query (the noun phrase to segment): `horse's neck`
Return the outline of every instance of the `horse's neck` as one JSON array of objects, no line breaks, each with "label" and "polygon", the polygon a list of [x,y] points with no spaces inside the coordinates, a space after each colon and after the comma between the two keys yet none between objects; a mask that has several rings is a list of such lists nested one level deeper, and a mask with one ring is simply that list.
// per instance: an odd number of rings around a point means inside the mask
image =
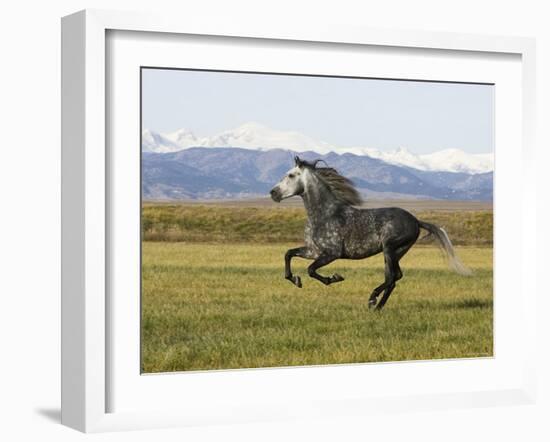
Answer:
[{"label": "horse's neck", "polygon": [[302,197],[307,214],[310,221],[313,225],[319,222],[325,222],[327,218],[333,215],[337,211],[341,204],[334,196],[326,184],[325,184],[315,177],[315,179],[309,180]]}]

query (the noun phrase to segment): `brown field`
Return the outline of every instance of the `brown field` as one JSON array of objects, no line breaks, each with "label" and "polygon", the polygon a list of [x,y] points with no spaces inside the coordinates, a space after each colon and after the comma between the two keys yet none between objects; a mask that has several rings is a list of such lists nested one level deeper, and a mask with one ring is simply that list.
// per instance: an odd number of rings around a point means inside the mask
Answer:
[{"label": "brown field", "polygon": [[[188,202],[144,203],[142,213],[142,232],[144,241],[195,242],[262,242],[266,243],[281,242],[291,242],[302,243],[306,215],[300,199],[294,198],[300,205],[294,203],[278,204],[264,200],[252,200],[220,202]],[[438,202],[439,206],[432,201],[409,201],[408,206],[399,201],[382,201],[378,203],[372,202],[366,207],[399,206],[409,210],[421,220],[434,223],[446,229],[454,245],[490,246],[493,242],[493,212],[486,203],[466,202]]]},{"label": "brown field", "polygon": [[[411,199],[407,200],[366,200],[363,207],[369,208],[384,207],[400,207],[407,210],[413,211],[476,211],[480,210],[485,211],[492,211],[493,207],[493,203],[484,201],[459,201]],[[292,198],[285,200],[278,204],[273,202],[270,198],[248,198],[237,200],[197,200],[175,201],[144,201],[144,205],[187,205],[194,206],[198,205],[228,207],[253,207],[258,208],[269,207],[292,208],[300,208],[304,206],[300,198]]]}]

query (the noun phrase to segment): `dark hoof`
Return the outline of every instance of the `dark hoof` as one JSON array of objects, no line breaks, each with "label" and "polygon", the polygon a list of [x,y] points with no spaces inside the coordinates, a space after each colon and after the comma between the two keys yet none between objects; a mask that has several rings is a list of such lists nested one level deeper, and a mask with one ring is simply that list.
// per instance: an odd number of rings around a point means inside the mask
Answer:
[{"label": "dark hoof", "polygon": [[302,288],[302,284],[300,276],[292,276],[290,277],[286,277],[286,279],[287,279],[291,282],[296,286],[299,288]]},{"label": "dark hoof", "polygon": [[369,300],[368,304],[368,308],[371,309],[375,308],[376,306],[376,300],[374,299],[370,300]]},{"label": "dark hoof", "polygon": [[331,277],[331,283],[335,283],[337,282],[344,281],[345,278],[342,276],[336,273]]}]

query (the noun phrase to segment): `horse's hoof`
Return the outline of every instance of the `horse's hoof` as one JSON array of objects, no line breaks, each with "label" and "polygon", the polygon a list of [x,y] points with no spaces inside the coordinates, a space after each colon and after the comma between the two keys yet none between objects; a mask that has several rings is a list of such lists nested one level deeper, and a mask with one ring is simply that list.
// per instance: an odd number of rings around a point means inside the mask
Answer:
[{"label": "horse's hoof", "polygon": [[345,278],[342,276],[336,273],[332,276],[331,281],[333,283],[343,281],[344,281]]},{"label": "horse's hoof", "polygon": [[296,286],[299,288],[302,288],[302,284],[300,276],[296,276],[298,275],[289,277],[285,278],[287,279],[291,282]]},{"label": "horse's hoof", "polygon": [[376,300],[369,300],[368,304],[368,308],[371,309],[375,308],[376,306]]}]

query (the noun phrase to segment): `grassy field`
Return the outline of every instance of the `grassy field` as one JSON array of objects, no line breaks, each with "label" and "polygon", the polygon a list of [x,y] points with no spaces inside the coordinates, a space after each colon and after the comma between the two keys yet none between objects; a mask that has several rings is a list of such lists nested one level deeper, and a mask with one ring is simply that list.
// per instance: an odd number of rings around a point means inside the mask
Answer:
[{"label": "grassy field", "polygon": [[[303,277],[304,289],[297,289],[283,278],[283,256],[286,249],[301,244],[303,212],[296,208],[274,209],[195,205],[149,204],[144,207],[144,229],[142,281],[142,372],[154,372],[406,360],[490,356],[493,350],[492,267],[492,212],[486,210],[424,211],[421,218],[431,221],[443,220],[454,243],[470,244],[457,248],[459,256],[475,273],[469,278],[450,272],[437,247],[417,245],[402,260],[404,275],[382,312],[368,311],[367,302],[371,290],[383,280],[383,258],[379,256],[360,261],[338,261],[321,270],[322,274],[340,273],[346,277],[345,281],[327,287],[308,277],[305,268],[309,261],[293,260],[295,272]],[[274,231],[273,225],[284,226]]]},{"label": "grassy field", "polygon": [[[303,232],[306,215],[303,207],[291,205],[261,204],[249,205],[245,203],[233,204],[227,202],[223,204],[194,204],[184,203],[144,204],[142,212],[142,221],[143,239],[147,241],[225,242],[262,242],[266,243],[279,242],[295,242],[300,243],[303,239]],[[489,246],[493,244],[493,211],[485,208],[480,210],[477,203],[447,202],[442,203],[445,209],[436,210],[432,202],[409,202],[407,209],[414,213],[421,220],[434,223],[445,228],[455,245],[466,245]]]}]

